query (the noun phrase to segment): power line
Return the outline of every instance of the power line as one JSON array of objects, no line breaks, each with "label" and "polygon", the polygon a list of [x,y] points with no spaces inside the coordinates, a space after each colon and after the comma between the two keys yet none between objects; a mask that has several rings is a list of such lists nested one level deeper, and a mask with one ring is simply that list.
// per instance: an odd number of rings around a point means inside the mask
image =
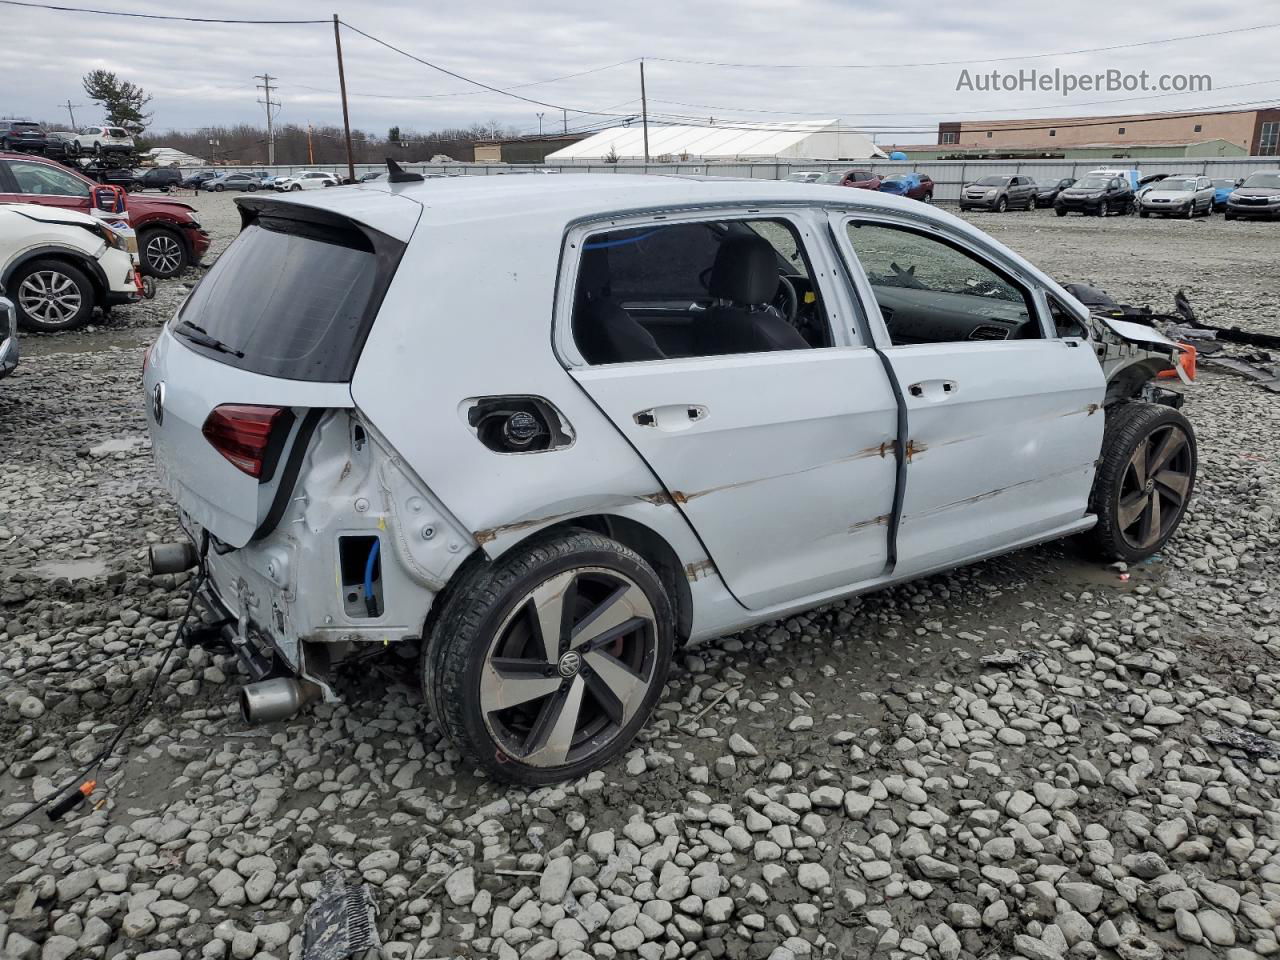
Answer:
[{"label": "power line", "polygon": [[[828,117],[835,113],[856,117],[901,117],[918,116],[933,117],[939,115],[939,111],[917,112],[894,111],[890,112],[849,114],[835,110],[813,111],[784,111],[715,105],[651,98],[651,102],[669,104],[728,113],[734,112],[799,117],[809,116]],[[1078,107],[1122,103],[1191,95],[1190,91],[1176,91],[1135,97],[1115,98],[1091,101],[1077,101],[1033,106],[996,108],[988,110],[948,111],[947,116],[967,116],[971,115],[988,116],[999,113],[1015,113],[1031,111],[1071,109]],[[1280,78],[1223,85],[1197,93],[1212,93],[1225,90],[1279,83]]]},{"label": "power line", "polygon": [[887,62],[844,64],[777,64],[716,61],[687,58],[645,56],[649,60],[679,64],[734,68],[799,70],[804,69],[898,69],[906,68],[990,64],[1017,61],[1062,57],[1127,49],[1237,34],[1280,27],[1280,23],[1269,23],[1244,27],[1129,43],[1036,54],[1016,55],[992,58],[962,59],[919,62]]},{"label": "power line", "polygon": [[[348,97],[397,100],[429,100],[481,96],[487,91],[476,90],[424,95],[365,93],[348,92]],[[640,58],[630,58],[618,62],[574,73],[551,78],[512,85],[503,89],[504,93],[509,91],[547,84],[597,73],[636,62]],[[316,92],[333,94],[337,91],[298,84],[298,88]]]},{"label": "power line", "polygon": [[499,88],[456,72],[410,53],[362,30],[345,21],[340,21],[344,27],[365,38],[405,57],[446,75],[489,91],[534,105],[546,107],[557,110],[589,115],[607,115],[600,112],[581,109],[534,99]]},{"label": "power line", "polygon": [[191,17],[84,8],[33,2],[26,0],[0,0],[0,4],[62,12],[71,12],[154,20],[191,22],[196,23],[231,24],[284,25],[293,24],[319,24],[329,22],[324,20],[282,19],[242,19]]}]

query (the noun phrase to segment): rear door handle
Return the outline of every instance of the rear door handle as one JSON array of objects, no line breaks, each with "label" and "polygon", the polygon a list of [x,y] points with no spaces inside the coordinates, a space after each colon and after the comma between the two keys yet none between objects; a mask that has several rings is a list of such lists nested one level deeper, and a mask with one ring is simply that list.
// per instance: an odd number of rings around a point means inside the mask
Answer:
[{"label": "rear door handle", "polygon": [[935,379],[913,383],[908,386],[908,391],[912,397],[928,400],[934,402],[945,400],[954,395],[958,390],[958,384],[951,380]]},{"label": "rear door handle", "polygon": [[637,412],[633,416],[635,423],[640,426],[652,428],[666,432],[676,432],[688,429],[708,416],[709,412],[706,407],[698,404],[673,404],[651,408]]}]

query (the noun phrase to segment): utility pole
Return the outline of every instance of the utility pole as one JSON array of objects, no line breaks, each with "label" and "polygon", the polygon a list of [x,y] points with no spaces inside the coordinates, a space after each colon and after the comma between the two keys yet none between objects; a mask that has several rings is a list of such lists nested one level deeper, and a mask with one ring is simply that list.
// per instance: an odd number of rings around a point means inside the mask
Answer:
[{"label": "utility pole", "polygon": [[82,106],[84,105],[74,104],[73,105],[69,98],[65,105],[68,110],[70,119],[70,123],[72,130],[78,132],[78,128],[75,121],[73,109],[78,106]]},{"label": "utility pole", "polygon": [[313,137],[313,126],[308,122],[307,142],[308,154],[308,165],[314,165]]},{"label": "utility pole", "polygon": [[563,109],[563,132],[567,135],[567,109]]},{"label": "utility pole", "polygon": [[640,59],[640,77],[642,108],[643,140],[644,146],[644,160],[646,164],[649,162],[649,145],[647,111],[647,99],[645,89],[644,59]]},{"label": "utility pole", "polygon": [[541,137],[543,133],[543,122],[544,112],[538,112],[537,114],[539,125],[539,137]]},{"label": "utility pole", "polygon": [[275,146],[273,122],[273,109],[280,106],[279,102],[272,100],[272,80],[277,79],[264,72],[264,75],[257,75],[253,78],[263,81],[256,86],[264,91],[264,99],[257,101],[265,105],[266,111],[267,129],[268,165],[275,165]]},{"label": "utility pole", "polygon": [[349,179],[354,182],[355,176],[352,144],[344,69],[340,36],[340,21],[338,15],[334,13],[333,18],[335,41],[342,107]]}]

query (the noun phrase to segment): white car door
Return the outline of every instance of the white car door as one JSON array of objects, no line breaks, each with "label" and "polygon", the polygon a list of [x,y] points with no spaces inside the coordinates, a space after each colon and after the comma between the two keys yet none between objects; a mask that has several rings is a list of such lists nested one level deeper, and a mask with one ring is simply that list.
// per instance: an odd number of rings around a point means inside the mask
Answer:
[{"label": "white car door", "polygon": [[[897,407],[885,368],[875,352],[850,337],[850,300],[833,282],[831,251],[825,247],[825,217],[761,211],[616,220],[569,234],[556,340],[571,375],[619,429],[657,476],[663,493],[687,516],[731,592],[748,608],[762,608],[875,578],[888,567],[888,527],[895,491]],[[777,296],[797,319],[792,325],[765,305]],[[794,301],[778,279],[788,273]]]},{"label": "white car door", "polygon": [[854,267],[855,280],[877,328],[874,334],[896,378],[907,407],[906,466],[895,575],[921,573],[1082,526],[1103,434],[1105,379],[1087,341],[1058,337],[1048,317],[1044,292],[962,236],[885,217],[833,216],[834,232]]}]

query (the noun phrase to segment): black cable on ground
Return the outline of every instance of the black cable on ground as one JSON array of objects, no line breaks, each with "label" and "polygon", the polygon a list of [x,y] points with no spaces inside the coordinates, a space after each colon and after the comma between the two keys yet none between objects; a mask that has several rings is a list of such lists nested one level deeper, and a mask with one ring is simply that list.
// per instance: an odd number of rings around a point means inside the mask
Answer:
[{"label": "black cable on ground", "polygon": [[[150,704],[166,667],[177,647],[183,643],[186,629],[200,589],[207,577],[204,558],[207,551],[208,541],[207,535],[201,549],[198,571],[192,582],[188,602],[173,639],[165,650],[161,661],[141,700],[128,718],[123,721],[106,746],[95,755],[74,778],[70,779],[43,800],[36,802],[23,812],[0,826],[0,832],[7,831],[43,809],[49,808],[52,816],[56,807],[59,816],[91,793],[93,781],[89,779],[111,756],[122,738],[137,722]],[[76,792],[68,794],[74,787]]]}]

